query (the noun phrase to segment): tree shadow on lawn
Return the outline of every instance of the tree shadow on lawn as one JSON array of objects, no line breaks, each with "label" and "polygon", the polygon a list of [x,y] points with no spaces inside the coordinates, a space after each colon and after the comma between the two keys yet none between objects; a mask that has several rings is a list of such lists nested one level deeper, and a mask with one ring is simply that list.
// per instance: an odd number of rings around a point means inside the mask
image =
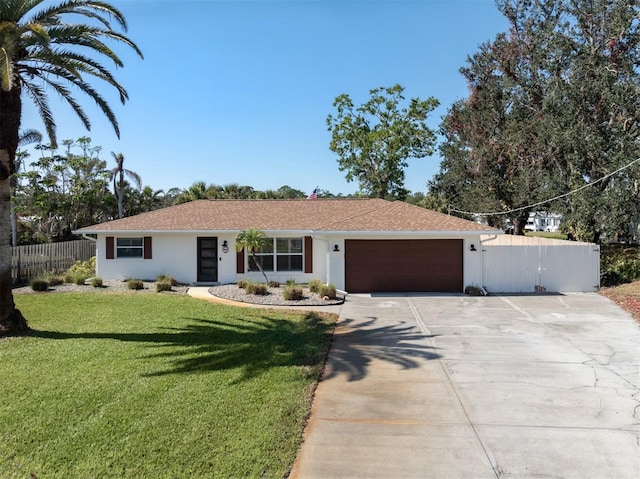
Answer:
[{"label": "tree shadow on lawn", "polygon": [[[146,343],[156,351],[142,358],[167,358],[170,367],[143,375],[149,377],[185,373],[197,373],[241,368],[241,376],[235,382],[253,378],[275,367],[299,366],[314,369],[322,364],[335,324],[314,312],[308,312],[301,322],[264,316],[260,322],[244,321],[227,322],[200,318],[184,318],[191,322],[180,328],[165,328],[155,332],[142,333],[92,332],[80,333],[34,330],[30,336],[55,340],[74,339],[101,339],[141,343]],[[427,350],[431,348],[424,343],[425,336],[416,332],[412,326],[398,325],[371,327],[374,317],[370,322],[358,324],[356,329],[347,332],[351,320],[341,321],[339,338],[333,340],[330,355],[331,372],[325,371],[325,377],[347,371],[351,380],[359,380],[366,376],[369,364],[377,358],[407,368],[419,367],[419,359],[436,359],[438,355]]]},{"label": "tree shadow on lawn", "polygon": [[183,327],[163,328],[155,332],[141,333],[93,332],[80,333],[34,330],[29,336],[56,340],[71,339],[103,339],[127,342],[146,343],[158,351],[143,358],[168,358],[171,367],[143,375],[148,377],[182,373],[193,373],[241,368],[242,374],[238,381],[252,378],[274,367],[292,366],[311,367],[319,365],[322,361],[334,326],[332,322],[323,320],[321,315],[310,312],[300,322],[263,316],[261,321],[238,321],[228,322],[197,318],[186,318],[190,323]]},{"label": "tree shadow on lawn", "polygon": [[402,369],[413,369],[421,367],[424,361],[437,359],[441,356],[434,351],[435,347],[430,345],[425,341],[438,335],[426,335],[416,329],[414,322],[410,321],[371,327],[376,324],[378,318],[370,317],[365,321],[355,321],[351,319],[345,319],[340,321],[334,334],[327,364],[323,376],[323,380],[346,373],[348,381],[355,381],[363,379],[367,374],[372,362],[379,360],[398,366]]}]

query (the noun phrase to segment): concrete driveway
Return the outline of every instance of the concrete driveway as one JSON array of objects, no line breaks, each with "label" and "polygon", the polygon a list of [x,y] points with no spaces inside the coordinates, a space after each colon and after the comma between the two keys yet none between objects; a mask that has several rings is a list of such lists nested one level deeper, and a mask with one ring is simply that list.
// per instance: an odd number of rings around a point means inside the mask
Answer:
[{"label": "concrete driveway", "polygon": [[598,294],[570,294],[566,295],[483,297],[418,295],[350,296],[343,306],[325,374],[318,387],[305,439],[290,477],[302,479],[325,478],[514,478],[639,479],[640,471],[640,327],[628,314]]}]

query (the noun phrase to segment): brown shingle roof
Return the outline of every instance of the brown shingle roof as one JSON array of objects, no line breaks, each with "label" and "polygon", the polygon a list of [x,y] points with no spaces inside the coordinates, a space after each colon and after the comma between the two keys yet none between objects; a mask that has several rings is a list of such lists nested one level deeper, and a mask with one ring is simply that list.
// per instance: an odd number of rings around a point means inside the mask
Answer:
[{"label": "brown shingle roof", "polygon": [[240,231],[252,228],[268,231],[316,231],[320,232],[371,231],[411,232],[415,231],[472,232],[498,232],[486,226],[398,201],[392,202],[380,199],[294,199],[290,200],[199,200],[83,228],[76,232],[86,233],[137,231]]}]

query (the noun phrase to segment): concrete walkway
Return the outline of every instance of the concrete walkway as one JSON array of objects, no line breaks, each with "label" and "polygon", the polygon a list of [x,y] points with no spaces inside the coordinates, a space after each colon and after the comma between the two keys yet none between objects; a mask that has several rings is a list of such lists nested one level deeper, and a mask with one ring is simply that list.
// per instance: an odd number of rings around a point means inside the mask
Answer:
[{"label": "concrete walkway", "polygon": [[640,473],[640,327],[630,316],[608,300],[596,294],[571,294],[554,296],[471,297],[461,296],[407,296],[349,297],[343,308],[323,379],[318,386],[305,438],[290,477],[294,479],[335,478],[514,478],[639,479]]}]

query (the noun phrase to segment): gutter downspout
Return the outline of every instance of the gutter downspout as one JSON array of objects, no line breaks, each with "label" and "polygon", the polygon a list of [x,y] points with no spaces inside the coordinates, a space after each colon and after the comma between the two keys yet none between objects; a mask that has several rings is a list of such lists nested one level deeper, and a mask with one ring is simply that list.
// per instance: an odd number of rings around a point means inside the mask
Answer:
[{"label": "gutter downspout", "polygon": [[[313,231],[309,231],[310,235],[312,239],[325,243],[327,246],[327,252],[330,258],[331,252],[330,247],[330,243],[328,239],[323,239],[315,235]],[[330,265],[330,261],[327,261],[327,272],[325,280],[325,283],[328,284],[330,283],[329,279],[330,279],[331,272]],[[341,294],[346,298],[348,294],[347,292],[339,289],[336,289],[337,292]]]},{"label": "gutter downspout", "polygon": [[91,237],[87,235],[89,234],[83,233],[82,236],[84,239],[89,240],[95,243],[97,243],[97,237]]},{"label": "gutter downspout", "polygon": [[483,292],[485,297],[489,295],[489,294],[485,287],[484,280],[485,282],[484,273],[484,265],[485,259],[484,254],[485,250],[483,245],[485,241],[489,241],[493,239],[497,238],[498,235],[483,235],[489,237],[482,240],[482,234],[480,239],[481,267],[481,288],[480,288]]}]

